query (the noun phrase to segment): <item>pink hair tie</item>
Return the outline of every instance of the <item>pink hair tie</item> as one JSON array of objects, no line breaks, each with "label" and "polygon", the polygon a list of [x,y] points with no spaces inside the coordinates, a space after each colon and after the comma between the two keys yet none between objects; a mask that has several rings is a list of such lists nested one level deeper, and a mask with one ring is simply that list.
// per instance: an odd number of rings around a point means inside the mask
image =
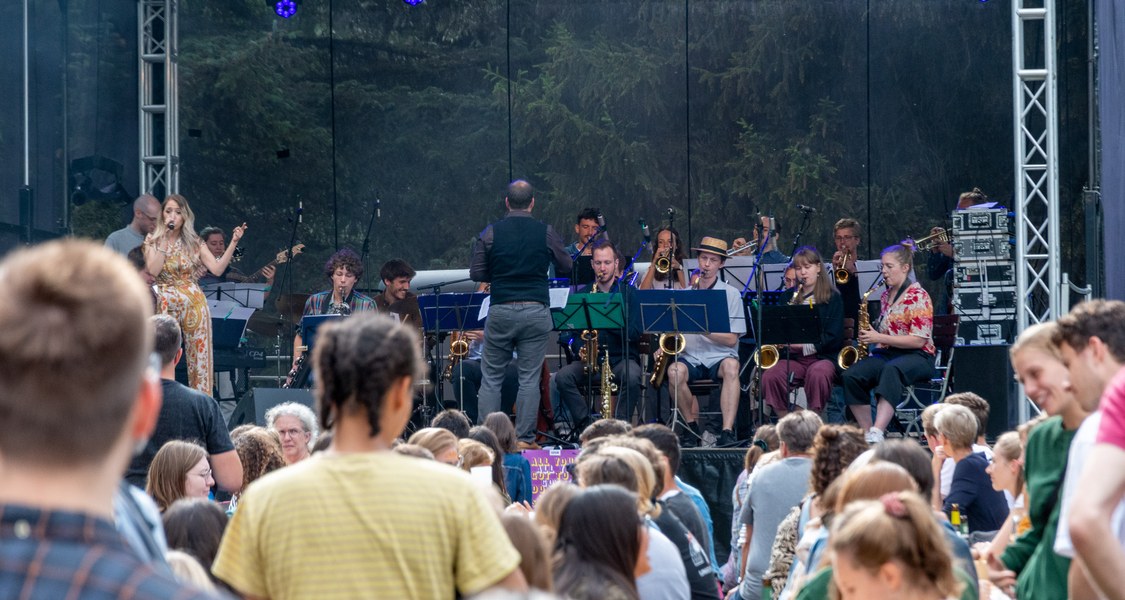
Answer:
[{"label": "pink hair tie", "polygon": [[882,496],[881,499],[885,512],[890,515],[897,518],[905,518],[909,515],[906,507],[899,496],[894,493],[889,493]]}]

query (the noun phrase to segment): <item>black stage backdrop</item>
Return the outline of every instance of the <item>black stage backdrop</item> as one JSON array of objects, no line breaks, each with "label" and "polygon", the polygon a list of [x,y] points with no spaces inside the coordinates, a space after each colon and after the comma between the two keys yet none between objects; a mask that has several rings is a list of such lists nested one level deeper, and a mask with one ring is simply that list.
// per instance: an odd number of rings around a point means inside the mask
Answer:
[{"label": "black stage backdrop", "polygon": [[683,450],[679,475],[685,482],[699,489],[707,502],[712,516],[715,551],[720,566],[725,563],[730,550],[732,513],[732,492],[738,477],[743,468],[745,449],[722,450],[702,449]]}]

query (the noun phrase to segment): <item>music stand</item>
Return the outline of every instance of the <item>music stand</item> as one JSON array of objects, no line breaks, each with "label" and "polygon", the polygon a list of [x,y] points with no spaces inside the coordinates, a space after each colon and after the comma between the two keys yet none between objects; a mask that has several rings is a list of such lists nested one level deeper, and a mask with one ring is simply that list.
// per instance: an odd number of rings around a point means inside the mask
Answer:
[{"label": "music stand", "polygon": [[[722,290],[644,290],[637,292],[641,311],[642,327],[645,332],[678,334],[689,333],[730,333],[730,317],[728,309],[726,292]],[[673,390],[669,385],[669,396],[672,402],[671,428],[675,428],[676,423],[680,422],[683,430],[691,431],[681,419],[678,407],[678,390]]]},{"label": "music stand", "polygon": [[268,284],[262,283],[245,283],[221,282],[202,286],[206,298],[210,300],[233,302],[240,306],[255,309],[263,309],[265,296]]},{"label": "music stand", "polygon": [[210,312],[212,324],[212,337],[213,347],[224,348],[237,348],[243,339],[248,321],[256,309],[242,306],[232,301],[208,300],[208,305]]},{"label": "music stand", "polygon": [[[611,329],[625,330],[625,321],[622,292],[596,294],[590,293],[569,294],[565,307],[559,309],[553,309],[551,313],[555,331]],[[587,403],[589,407],[593,389],[594,369],[590,369],[587,375]],[[597,365],[597,356],[591,359],[593,364]],[[583,420],[578,419],[574,426]],[[574,414],[571,418],[577,418]]]},{"label": "music stand", "polygon": [[344,315],[334,314],[325,314],[321,315],[306,315],[302,317],[300,325],[302,341],[305,347],[304,352],[311,352],[314,347],[317,330],[326,323],[334,321],[338,319],[344,318]]},{"label": "music stand", "polygon": [[[760,309],[762,313],[761,317],[762,329],[759,349],[764,345],[772,345],[780,347],[792,344],[814,344],[820,340],[821,328],[819,311],[807,304],[791,305],[775,305],[763,304]],[[765,405],[761,398],[762,390],[759,385],[759,420],[764,423],[765,413]],[[789,359],[788,353],[784,359],[787,363]]]},{"label": "music stand", "polygon": [[490,294],[481,292],[471,293],[436,293],[417,296],[424,330],[432,332],[438,341],[437,361],[436,366],[439,381],[437,387],[439,397],[444,402],[444,386],[439,382],[444,373],[441,343],[441,333],[445,331],[464,331],[470,329],[484,329],[484,323],[479,318],[480,308]]}]

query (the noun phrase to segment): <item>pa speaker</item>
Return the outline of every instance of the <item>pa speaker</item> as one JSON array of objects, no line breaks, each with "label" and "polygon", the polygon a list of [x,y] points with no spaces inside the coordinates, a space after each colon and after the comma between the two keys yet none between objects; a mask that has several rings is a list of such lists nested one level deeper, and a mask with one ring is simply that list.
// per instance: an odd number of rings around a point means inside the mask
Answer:
[{"label": "pa speaker", "polygon": [[1008,353],[1009,345],[987,345],[959,346],[955,347],[953,359],[953,377],[951,392],[974,392],[989,402],[991,408],[986,430],[986,438],[993,440],[1002,434],[1015,428],[1018,423],[1018,391]]},{"label": "pa speaker", "polygon": [[265,427],[265,413],[274,406],[287,402],[296,402],[307,406],[315,411],[314,400],[310,391],[303,389],[263,388],[254,388],[250,394],[245,395],[236,408],[230,419],[229,425],[231,429],[243,424],[252,423]]}]

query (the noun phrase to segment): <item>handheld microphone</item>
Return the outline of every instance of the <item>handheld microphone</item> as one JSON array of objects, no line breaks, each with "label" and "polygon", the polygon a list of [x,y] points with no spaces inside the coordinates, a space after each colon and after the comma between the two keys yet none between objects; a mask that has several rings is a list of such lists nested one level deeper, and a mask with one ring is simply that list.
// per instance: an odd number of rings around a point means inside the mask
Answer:
[{"label": "handheld microphone", "polygon": [[647,224],[643,218],[638,220],[638,222],[641,226],[643,237],[645,244],[648,244],[651,240],[650,230]]},{"label": "handheld microphone", "polygon": [[175,226],[174,223],[170,222],[169,221],[166,225],[169,230],[174,230]]},{"label": "handheld microphone", "polygon": [[813,207],[801,204],[797,204],[796,207],[800,210],[807,213],[814,214],[817,212],[817,209]]}]

